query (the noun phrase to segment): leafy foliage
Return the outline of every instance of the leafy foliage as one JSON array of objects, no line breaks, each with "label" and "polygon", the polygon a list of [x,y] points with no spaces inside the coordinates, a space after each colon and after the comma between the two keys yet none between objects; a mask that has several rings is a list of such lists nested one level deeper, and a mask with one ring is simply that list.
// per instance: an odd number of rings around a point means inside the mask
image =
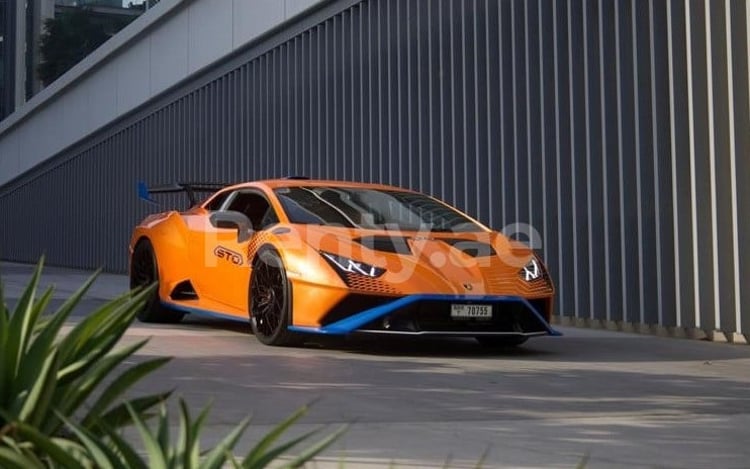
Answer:
[{"label": "leafy foliage", "polygon": [[[251,469],[263,468],[302,442],[321,430],[316,429],[284,443],[274,445],[283,434],[308,411],[307,407],[302,408],[276,427],[257,443],[243,459],[237,460],[231,452],[250,423],[248,418],[244,419],[215,446],[207,451],[202,451],[200,438],[208,413],[209,407],[204,408],[196,419],[192,418],[188,407],[183,400],[179,400],[179,431],[176,441],[170,437],[169,416],[165,405],[161,406],[155,426],[149,427],[139,414],[131,409],[131,415],[139,434],[146,456],[140,454],[137,449],[115,432],[109,430],[106,441],[98,439],[83,428],[71,422],[68,423],[90,455],[95,456],[93,463],[98,467],[146,469],[150,468],[167,469],[185,469],[190,468],[219,469],[230,463],[234,468]],[[333,443],[347,428],[342,427],[335,432],[323,438],[281,467],[298,467],[314,457]]]},{"label": "leafy foliage", "polygon": [[[12,312],[7,308],[0,287],[0,410],[0,435],[17,435],[25,424],[50,437],[58,435],[66,419],[78,414],[82,415],[82,424],[96,434],[101,434],[100,422],[112,428],[119,428],[131,422],[128,406],[144,413],[168,397],[169,392],[137,397],[123,402],[118,402],[125,393],[144,376],[168,362],[169,358],[156,358],[144,361],[120,371],[115,369],[146,344],[145,340],[124,347],[114,348],[153,290],[148,288],[134,294],[126,293],[106,304],[79,322],[70,332],[60,337],[61,328],[75,307],[94,281],[94,275],[53,314],[43,315],[52,297],[53,289],[49,288],[37,299],[36,294],[43,263],[39,262],[28,285]],[[96,400],[87,402],[98,391]],[[87,409],[82,408],[84,403],[90,404]]]},{"label": "leafy foliage", "polygon": [[[309,409],[303,407],[267,434],[240,460],[231,453],[250,422],[244,419],[215,446],[203,452],[200,441],[209,408],[204,408],[194,420],[185,401],[179,400],[179,431],[176,440],[170,437],[169,416],[165,402],[171,392],[126,398],[133,385],[168,362],[169,358],[153,358],[125,368],[124,362],[146,344],[147,340],[116,348],[117,344],[153,291],[154,286],[123,295],[106,304],[82,320],[65,334],[61,333],[64,324],[95,279],[94,275],[52,314],[44,315],[54,292],[50,287],[38,299],[36,295],[43,264],[40,260],[29,283],[12,312],[6,307],[0,283],[0,467],[27,469],[58,467],[69,468],[160,468],[169,469],[194,468],[217,469],[229,463],[236,468],[263,468],[320,431],[314,430],[283,443],[276,443]],[[299,467],[328,447],[346,430],[345,426],[324,437],[287,462],[283,467]],[[140,437],[140,445],[133,444],[121,435],[125,427],[134,427]],[[158,405],[155,427],[147,425]]]}]

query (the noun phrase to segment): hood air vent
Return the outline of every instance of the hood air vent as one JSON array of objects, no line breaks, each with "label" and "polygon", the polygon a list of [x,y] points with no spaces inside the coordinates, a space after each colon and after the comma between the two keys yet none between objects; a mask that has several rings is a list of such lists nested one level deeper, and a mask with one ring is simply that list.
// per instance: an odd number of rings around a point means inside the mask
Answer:
[{"label": "hood air vent", "polygon": [[493,256],[497,253],[490,244],[472,240],[460,239],[440,239],[444,242],[461,251],[465,254],[475,258],[480,257],[486,257]]},{"label": "hood air vent", "polygon": [[353,240],[372,250],[377,251],[408,255],[412,254],[407,242],[407,238],[403,237],[375,236],[368,236]]}]

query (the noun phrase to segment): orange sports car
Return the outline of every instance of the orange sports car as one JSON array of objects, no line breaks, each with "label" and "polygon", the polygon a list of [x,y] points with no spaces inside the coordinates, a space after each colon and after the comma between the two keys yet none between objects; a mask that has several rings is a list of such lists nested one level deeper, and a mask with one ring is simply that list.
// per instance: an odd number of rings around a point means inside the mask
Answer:
[{"label": "orange sports car", "polygon": [[[135,287],[158,282],[158,291],[139,314],[140,321],[177,322],[187,313],[203,313],[250,321],[255,335],[263,344],[284,345],[302,341],[307,334],[345,335],[354,333],[475,337],[483,345],[516,345],[535,335],[559,335],[549,324],[555,290],[542,261],[530,248],[493,231],[454,208],[425,194],[384,185],[289,178],[218,187],[208,184],[183,184],[149,189],[139,185],[140,196],[152,202],[152,193],[186,191],[193,206],[185,211],[168,211],[148,216],[134,230],[130,244],[130,284]],[[196,203],[197,192],[213,192],[204,202]]]}]

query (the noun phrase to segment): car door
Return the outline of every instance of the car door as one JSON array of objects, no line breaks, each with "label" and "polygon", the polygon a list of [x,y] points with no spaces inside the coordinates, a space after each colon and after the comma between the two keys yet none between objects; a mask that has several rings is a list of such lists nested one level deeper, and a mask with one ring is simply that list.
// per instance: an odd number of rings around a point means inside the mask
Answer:
[{"label": "car door", "polygon": [[[210,211],[207,215],[209,219],[202,239],[190,244],[200,270],[197,276],[200,292],[213,301],[229,307],[234,314],[247,316],[248,295],[251,259],[247,259],[248,245],[257,230],[262,229],[264,223],[273,218],[268,211],[274,212],[264,195],[258,191],[250,189],[240,189],[231,194],[218,210]],[[241,226],[233,221],[238,214],[245,215],[250,226]]]}]

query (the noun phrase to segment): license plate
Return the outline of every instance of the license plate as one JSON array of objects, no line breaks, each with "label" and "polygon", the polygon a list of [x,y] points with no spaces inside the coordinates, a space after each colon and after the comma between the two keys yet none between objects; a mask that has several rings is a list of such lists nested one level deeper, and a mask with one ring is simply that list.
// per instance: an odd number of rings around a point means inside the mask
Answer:
[{"label": "license plate", "polygon": [[468,319],[472,318],[483,319],[491,319],[492,315],[492,305],[460,304],[451,304],[451,318],[456,319]]}]

